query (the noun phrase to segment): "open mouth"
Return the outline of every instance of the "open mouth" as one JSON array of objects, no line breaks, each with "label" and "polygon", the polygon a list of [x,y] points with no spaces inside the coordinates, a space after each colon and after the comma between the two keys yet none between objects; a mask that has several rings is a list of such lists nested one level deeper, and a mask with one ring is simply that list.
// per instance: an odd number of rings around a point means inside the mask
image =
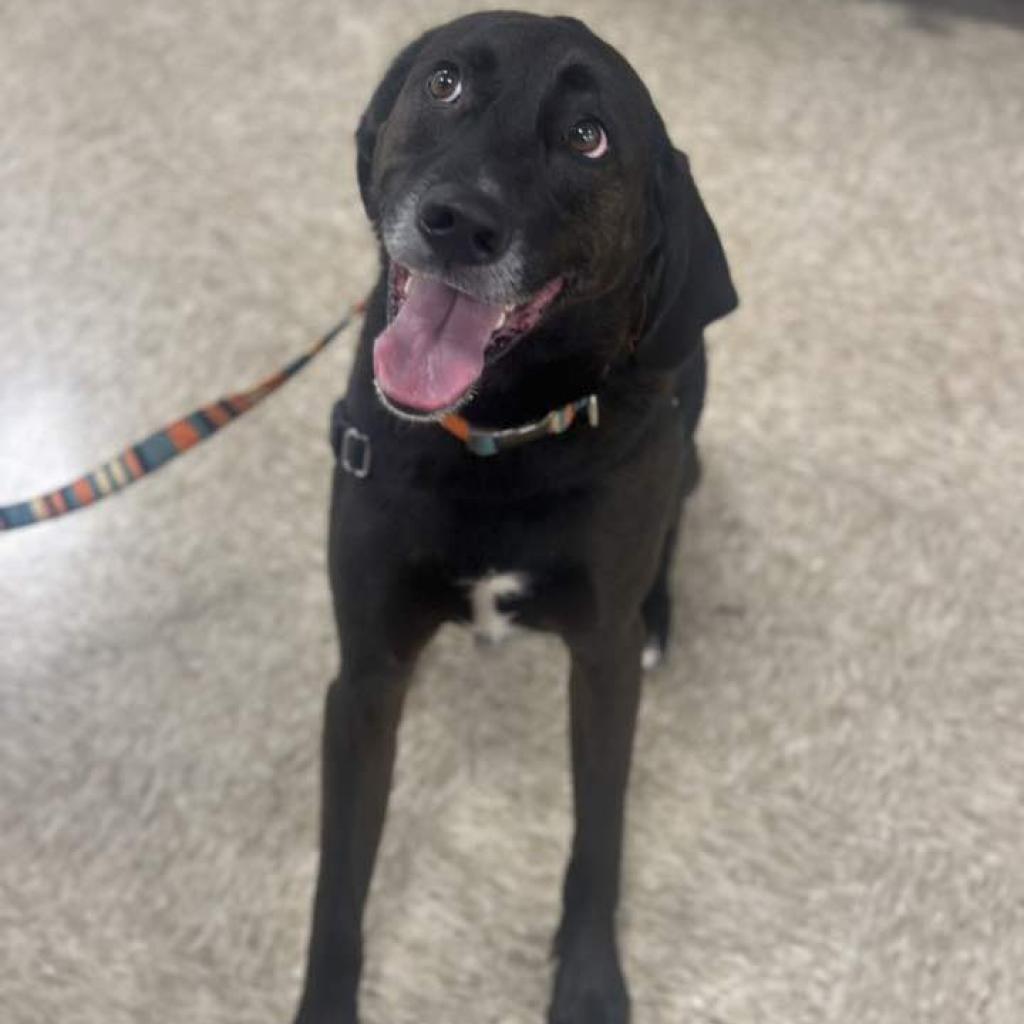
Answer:
[{"label": "open mouth", "polygon": [[504,304],[482,301],[456,289],[438,279],[417,273],[392,261],[389,273],[388,325],[374,343],[374,373],[379,394],[395,412],[412,417],[433,418],[451,411],[470,399],[487,365],[509,350],[523,336],[536,327],[562,288],[563,278],[555,277],[522,304]]}]

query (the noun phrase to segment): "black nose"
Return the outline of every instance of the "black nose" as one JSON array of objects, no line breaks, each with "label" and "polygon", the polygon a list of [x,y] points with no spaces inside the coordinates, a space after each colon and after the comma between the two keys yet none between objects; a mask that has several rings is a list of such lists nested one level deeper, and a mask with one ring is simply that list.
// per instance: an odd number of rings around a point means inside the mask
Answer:
[{"label": "black nose", "polygon": [[484,264],[497,260],[507,248],[508,232],[495,203],[488,197],[463,188],[440,185],[429,189],[421,199],[418,211],[418,224],[420,232],[438,256],[448,264]]}]

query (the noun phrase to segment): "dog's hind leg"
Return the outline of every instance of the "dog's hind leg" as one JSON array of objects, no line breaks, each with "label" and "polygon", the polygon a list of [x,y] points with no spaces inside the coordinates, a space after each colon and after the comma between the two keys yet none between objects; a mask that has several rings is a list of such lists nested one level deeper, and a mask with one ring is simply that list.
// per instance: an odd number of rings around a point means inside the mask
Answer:
[{"label": "dog's hind leg", "polygon": [[645,671],[651,671],[659,666],[664,659],[667,650],[671,625],[672,603],[669,588],[670,572],[680,527],[678,523],[671,526],[655,581],[643,603],[643,614],[646,636],[641,658],[642,666]]},{"label": "dog's hind leg", "polygon": [[658,667],[663,661],[667,651],[672,619],[672,601],[669,587],[672,566],[679,535],[682,529],[686,498],[697,488],[700,476],[700,465],[694,441],[690,437],[687,442],[684,467],[677,510],[673,523],[668,532],[656,577],[643,603],[643,616],[646,629],[646,638],[642,656],[642,665],[645,671],[650,671]]}]

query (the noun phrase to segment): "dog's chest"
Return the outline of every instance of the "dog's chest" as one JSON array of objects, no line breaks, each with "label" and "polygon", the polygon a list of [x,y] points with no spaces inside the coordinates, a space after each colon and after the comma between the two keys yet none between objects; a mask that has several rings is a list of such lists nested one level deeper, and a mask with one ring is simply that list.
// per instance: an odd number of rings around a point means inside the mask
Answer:
[{"label": "dog's chest", "polygon": [[493,646],[507,639],[516,628],[516,606],[530,595],[530,576],[521,572],[489,572],[467,584],[471,613],[471,626],[476,640],[483,645]]}]

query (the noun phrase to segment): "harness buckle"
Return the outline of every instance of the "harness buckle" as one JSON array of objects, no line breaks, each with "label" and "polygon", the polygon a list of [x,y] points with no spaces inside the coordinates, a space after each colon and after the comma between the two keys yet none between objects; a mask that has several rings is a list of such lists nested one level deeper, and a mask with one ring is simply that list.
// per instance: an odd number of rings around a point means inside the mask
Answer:
[{"label": "harness buckle", "polygon": [[370,438],[352,426],[348,426],[344,431],[341,441],[340,460],[343,469],[358,479],[364,479],[369,475],[372,462]]}]

